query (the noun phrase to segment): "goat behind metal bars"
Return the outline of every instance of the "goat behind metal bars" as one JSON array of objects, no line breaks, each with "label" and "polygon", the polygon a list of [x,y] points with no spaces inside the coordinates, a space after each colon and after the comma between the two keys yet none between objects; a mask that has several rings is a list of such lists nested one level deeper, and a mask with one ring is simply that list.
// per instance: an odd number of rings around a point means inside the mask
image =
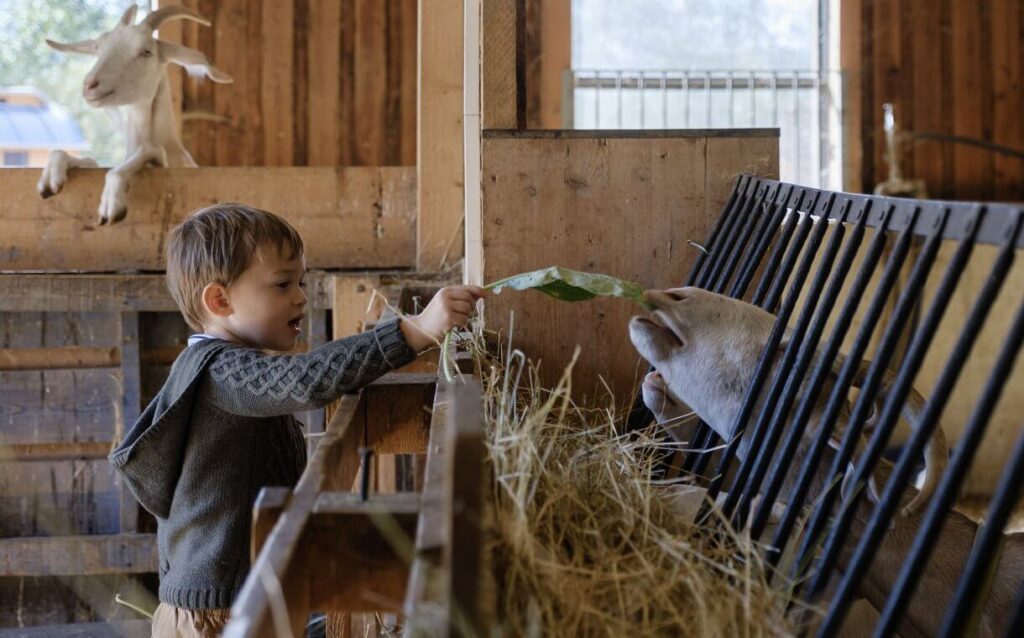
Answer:
[{"label": "goat behind metal bars", "polygon": [[[166,65],[172,63],[182,66],[194,77],[207,77],[217,83],[231,83],[233,78],[212,65],[202,52],[154,38],[153,33],[163,22],[184,18],[210,27],[210,22],[192,11],[180,6],[163,7],[148,14],[139,24],[135,24],[137,7],[133,5],[127,9],[113,29],[93,39],[72,43],[59,43],[47,39],[47,45],[60,51],[94,55],[98,59],[83,81],[83,96],[90,106],[101,108],[119,108],[121,124],[126,143],[125,161],[108,170],[98,211],[100,224],[115,223],[126,216],[129,179],[146,165],[178,167],[195,167],[196,163],[182,144],[175,125]],[[69,168],[97,167],[96,162],[89,158],[75,158],[58,149],[51,153],[37,185],[40,196],[46,198],[59,193],[65,183]]]},{"label": "goat behind metal bars", "polygon": [[[691,435],[698,449],[710,449],[719,434],[725,438],[725,450],[715,455],[708,496],[714,499],[733,476],[722,506],[724,517],[760,539],[778,498],[787,504],[767,551],[766,564],[804,582],[803,598],[819,603],[834,575],[840,578],[817,635],[836,636],[854,597],[866,596],[882,613],[875,635],[961,635],[970,621],[979,635],[1021,635],[1024,562],[1024,536],[1002,534],[1024,479],[1024,427],[982,527],[951,509],[1002,392],[1023,380],[1011,377],[1024,335],[1024,303],[1018,308],[947,468],[939,421],[984,323],[998,299],[1010,298],[1004,285],[1013,262],[1024,250],[1024,212],[1013,206],[898,199],[827,192],[742,175],[688,280],[694,288],[647,293],[658,309],[652,320],[634,318],[630,334],[641,353],[659,370],[645,381],[642,395],[661,421],[692,407],[705,422]],[[973,302],[926,402],[913,387],[976,245],[996,246],[999,251],[980,290],[965,290]],[[882,456],[902,414],[913,428],[894,465]],[[955,250],[931,294],[924,291],[943,242],[955,242]],[[686,349],[713,348],[704,357],[735,370],[692,370],[698,358]],[[693,452],[683,467],[701,474],[712,459],[712,452]],[[906,493],[924,453],[926,474],[920,495]],[[779,565],[783,547],[797,550],[791,565]],[[897,286],[903,267],[914,262],[906,284]],[[870,362],[864,359],[872,339],[881,338]],[[876,330],[892,301],[896,302],[881,333]],[[868,228],[875,232],[865,251],[859,252]],[[910,340],[901,356],[895,355],[905,334]],[[850,387],[860,389],[851,402]]]}]

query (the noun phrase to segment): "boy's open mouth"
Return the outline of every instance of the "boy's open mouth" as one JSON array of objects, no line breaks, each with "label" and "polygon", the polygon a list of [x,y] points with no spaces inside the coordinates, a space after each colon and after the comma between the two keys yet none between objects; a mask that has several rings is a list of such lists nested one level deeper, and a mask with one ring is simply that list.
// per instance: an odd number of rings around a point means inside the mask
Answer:
[{"label": "boy's open mouth", "polygon": [[301,323],[305,316],[306,315],[301,315],[293,319],[288,322],[289,327],[297,334],[301,331]]}]

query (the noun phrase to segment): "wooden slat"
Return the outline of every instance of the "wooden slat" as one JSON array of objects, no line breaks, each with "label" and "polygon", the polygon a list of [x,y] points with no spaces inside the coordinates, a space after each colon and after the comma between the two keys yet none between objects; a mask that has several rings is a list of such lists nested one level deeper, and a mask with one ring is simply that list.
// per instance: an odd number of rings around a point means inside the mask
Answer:
[{"label": "wooden slat", "polygon": [[[484,132],[482,238],[487,251],[482,280],[489,283],[512,274],[555,265],[586,271],[602,272],[652,288],[678,286],[684,279],[698,253],[685,240],[701,241],[717,217],[738,172],[751,170],[770,175],[777,170],[778,140],[762,131],[744,132],[658,132],[593,134],[589,132]],[[577,345],[583,346],[573,377],[574,398],[604,396],[603,378],[616,395],[618,405],[628,405],[643,367],[628,335],[628,323],[636,308],[618,301],[594,300],[583,306],[562,303],[542,295],[511,297],[498,295],[485,300],[485,318],[489,329],[506,332],[514,309],[514,340],[531,358],[543,360],[540,372],[544,384],[552,388],[572,359]],[[626,220],[640,232],[623,232],[615,220]]]},{"label": "wooden slat", "polygon": [[418,109],[417,175],[419,210],[417,247],[417,268],[422,271],[441,271],[446,263],[454,263],[463,253],[462,227],[464,214],[463,87],[463,46],[461,38],[451,35],[463,33],[463,7],[461,3],[438,0],[420,0],[419,49],[420,81]]},{"label": "wooden slat", "polygon": [[302,115],[308,118],[308,166],[333,166],[338,164],[339,119],[338,115],[339,97],[339,75],[335,62],[340,56],[341,3],[336,0],[309,0],[309,21],[308,44],[309,58],[312,62],[308,67],[308,94],[307,113]]},{"label": "wooden slat", "polygon": [[[177,313],[178,309],[167,288],[165,275],[143,274],[126,275],[78,274],[0,274],[0,312],[172,312]],[[322,271],[312,270],[306,274],[306,294],[309,299],[308,307],[314,309],[326,309],[332,306],[331,276]]]},{"label": "wooden slat", "polygon": [[481,62],[482,66],[481,104],[484,129],[519,129],[517,117],[517,100],[520,89],[517,85],[517,6],[520,0],[482,0]]},{"label": "wooden slat", "polygon": [[119,534],[114,535],[59,536],[49,537],[10,538],[0,539],[0,576],[42,576],[75,575],[132,574],[156,572],[158,563],[156,534]]},{"label": "wooden slat", "polygon": [[[994,142],[1013,148],[1024,149],[1024,125],[1021,115],[1024,110],[1024,8],[1018,0],[993,0],[991,11],[991,59],[993,66],[993,114],[992,133]],[[1022,176],[1022,160],[998,154],[993,158],[994,168],[994,190],[996,200],[1024,200],[1024,188]]]},{"label": "wooden slat", "polygon": [[279,213],[293,224],[305,239],[306,263],[309,268],[392,268],[413,266],[415,259],[415,168],[242,168],[146,169],[132,183],[127,220],[115,226],[89,230],[105,175],[100,169],[76,170],[62,194],[42,201],[33,194],[38,169],[5,169],[0,172],[0,270],[113,271],[128,269],[163,270],[166,233],[192,210],[215,201],[240,201]]},{"label": "wooden slat", "polygon": [[152,634],[152,622],[146,618],[141,620],[121,620],[105,622],[95,622],[52,625],[42,625],[0,629],[0,638],[149,638]]},{"label": "wooden slat", "polygon": [[[141,372],[139,315],[135,312],[121,313],[121,347],[120,351],[121,383],[121,416],[115,436],[116,440],[121,441],[125,434],[138,420],[142,410],[141,395]],[[127,484],[122,481],[119,473],[117,473],[118,492],[120,516],[120,533],[134,533],[138,531],[139,505]]]},{"label": "wooden slat", "polygon": [[104,368],[119,367],[121,360],[119,348],[85,347],[60,347],[58,348],[18,348],[0,349],[0,371],[50,370]]},{"label": "wooden slat", "polygon": [[355,22],[354,78],[355,118],[358,127],[351,132],[356,140],[354,159],[355,165],[380,165],[384,163],[383,159],[388,133],[386,129],[387,55],[386,40],[387,22],[386,18],[387,4],[379,0],[354,0]]},{"label": "wooden slat", "polygon": [[263,0],[260,45],[262,49],[260,89],[260,101],[262,108],[263,163],[267,166],[290,166],[293,161],[294,124],[293,94],[290,88],[291,73],[293,64],[294,32],[292,28],[294,17],[294,0]]},{"label": "wooden slat", "polygon": [[56,461],[76,459],[105,459],[111,450],[113,443],[109,441],[80,441],[76,442],[44,442],[34,443],[0,444],[0,462],[11,461]]}]

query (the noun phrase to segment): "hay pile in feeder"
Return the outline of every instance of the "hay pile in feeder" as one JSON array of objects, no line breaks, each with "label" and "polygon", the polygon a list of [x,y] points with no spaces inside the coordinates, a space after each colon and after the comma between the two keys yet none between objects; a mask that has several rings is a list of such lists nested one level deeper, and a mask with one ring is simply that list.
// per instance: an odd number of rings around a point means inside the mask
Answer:
[{"label": "hay pile in feeder", "polygon": [[666,495],[666,487],[652,480],[652,468],[669,444],[659,440],[655,430],[622,434],[623,415],[610,402],[606,409],[583,409],[570,402],[571,365],[555,389],[539,388],[535,371],[518,351],[504,359],[486,356],[479,338],[475,347],[484,385],[486,434],[493,481],[488,499],[494,517],[489,558],[497,584],[497,613],[504,635],[541,636],[599,635],[620,636],[661,635],[704,636],[781,636],[794,634],[792,624],[783,616],[787,594],[764,583],[759,554],[745,536],[728,531],[715,538],[679,512]]}]

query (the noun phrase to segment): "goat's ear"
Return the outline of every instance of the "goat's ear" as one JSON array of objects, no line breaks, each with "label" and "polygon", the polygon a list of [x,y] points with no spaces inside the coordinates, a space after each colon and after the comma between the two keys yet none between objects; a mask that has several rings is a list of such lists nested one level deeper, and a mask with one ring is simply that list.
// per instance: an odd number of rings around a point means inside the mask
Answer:
[{"label": "goat's ear", "polygon": [[232,83],[234,78],[213,66],[202,52],[183,46],[164,41],[158,40],[158,47],[161,60],[179,65],[185,68],[191,76],[196,77],[205,76],[218,83]]},{"label": "goat's ear", "polygon": [[96,55],[98,48],[98,40],[94,39],[70,43],[61,43],[47,39],[46,42],[51,48],[64,52],[70,52]]},{"label": "goat's ear", "polygon": [[138,8],[137,4],[133,4],[125,10],[120,19],[120,24],[125,26],[129,26],[133,25],[135,20]]}]

